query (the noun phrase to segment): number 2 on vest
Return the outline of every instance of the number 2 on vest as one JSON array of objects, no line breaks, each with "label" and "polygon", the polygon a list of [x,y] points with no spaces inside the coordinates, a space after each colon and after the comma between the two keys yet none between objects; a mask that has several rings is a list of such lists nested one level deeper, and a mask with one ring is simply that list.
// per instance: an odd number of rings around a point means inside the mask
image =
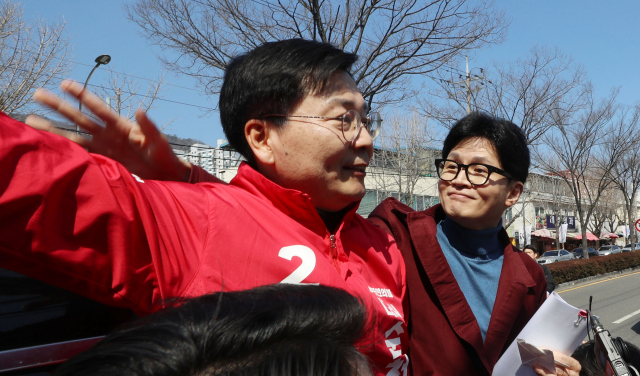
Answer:
[{"label": "number 2 on vest", "polygon": [[[308,247],[301,245],[294,245],[281,248],[279,252],[278,256],[287,260],[291,261],[294,256],[299,258],[303,261],[300,266],[294,270],[291,274],[281,281],[281,283],[298,284],[304,284],[301,282],[312,273],[316,264],[316,257],[314,252]],[[318,283],[304,283],[308,284],[318,285]]]}]

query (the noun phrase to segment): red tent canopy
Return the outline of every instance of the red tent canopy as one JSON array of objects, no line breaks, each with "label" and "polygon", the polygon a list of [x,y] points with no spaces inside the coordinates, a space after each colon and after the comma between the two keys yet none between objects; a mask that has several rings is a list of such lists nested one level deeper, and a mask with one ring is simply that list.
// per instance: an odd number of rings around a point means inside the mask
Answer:
[{"label": "red tent canopy", "polygon": [[[587,240],[590,241],[595,241],[599,240],[599,238],[593,234],[587,231],[586,233],[587,235]],[[582,234],[580,234],[576,236],[575,239],[580,240],[582,239]]]},{"label": "red tent canopy", "polygon": [[555,234],[549,230],[547,229],[539,229],[537,230],[532,232],[531,234],[532,236],[543,237],[554,239],[555,239]]},{"label": "red tent canopy", "polygon": [[615,239],[620,237],[617,234],[613,233],[607,233],[600,237],[602,238]]}]

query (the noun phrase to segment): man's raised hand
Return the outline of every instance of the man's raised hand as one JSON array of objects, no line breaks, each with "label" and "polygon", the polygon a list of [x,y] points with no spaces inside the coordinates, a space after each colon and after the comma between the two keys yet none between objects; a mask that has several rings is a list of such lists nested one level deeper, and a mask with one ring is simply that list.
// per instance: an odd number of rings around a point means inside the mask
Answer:
[{"label": "man's raised hand", "polygon": [[144,179],[149,179],[173,181],[188,181],[191,169],[191,165],[174,154],[166,138],[146,115],[144,111],[138,110],[135,115],[137,123],[132,122],[125,118],[118,115],[103,103],[101,99],[83,89],[81,85],[65,79],[60,86],[62,90],[76,98],[102,122],[103,126],[79,111],[68,103],[51,93],[43,89],[37,90],[34,95],[34,99],[51,108],[82,128],[92,136],[90,139],[77,135],[73,132],[57,129],[49,122],[36,116],[29,116],[25,122],[34,128],[51,132],[65,137],[85,148],[90,152],[103,155],[120,162],[132,173]]}]

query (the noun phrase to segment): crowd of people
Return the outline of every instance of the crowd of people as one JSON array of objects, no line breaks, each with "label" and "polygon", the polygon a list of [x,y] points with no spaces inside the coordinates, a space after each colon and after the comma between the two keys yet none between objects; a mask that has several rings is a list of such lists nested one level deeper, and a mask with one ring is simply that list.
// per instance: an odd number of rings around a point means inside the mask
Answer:
[{"label": "crowd of people", "polygon": [[[512,246],[501,222],[502,213],[518,201],[528,174],[530,159],[526,139],[517,124],[475,112],[454,123],[444,142],[441,159],[436,160],[440,205],[418,212],[393,198],[383,201],[366,220],[355,212],[365,193],[365,175],[383,119],[369,109],[348,70],[358,57],[322,42],[294,39],[266,43],[232,59],[226,69],[219,101],[221,121],[228,143],[246,159],[229,185],[178,158],[143,110],[136,113],[137,124],[120,117],[78,84],[66,81],[60,87],[91,110],[100,124],[49,92],[37,90],[35,98],[93,134],[90,141],[71,136],[74,141],[29,127],[0,113],[0,223],[0,266],[67,289],[107,304],[130,308],[145,319],[120,330],[59,369],[60,374],[124,374],[139,375],[188,374],[369,375],[490,375],[496,362],[547,297],[548,284],[543,270],[530,256]],[[579,375],[581,364],[569,355],[553,352],[562,365],[551,371],[534,365],[536,374]],[[26,123],[58,133],[41,119],[30,118]]]}]

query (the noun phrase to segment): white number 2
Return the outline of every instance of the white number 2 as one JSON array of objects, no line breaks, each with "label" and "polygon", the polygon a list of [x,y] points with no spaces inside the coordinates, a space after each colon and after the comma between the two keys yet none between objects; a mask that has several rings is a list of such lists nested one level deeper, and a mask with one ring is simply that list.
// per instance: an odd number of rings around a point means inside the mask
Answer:
[{"label": "white number 2", "polygon": [[[301,265],[288,276],[280,282],[282,283],[297,284],[302,284],[302,281],[312,273],[316,264],[316,257],[314,252],[308,247],[301,245],[294,245],[281,248],[278,255],[280,257],[291,261],[294,256],[300,258],[302,261]],[[317,285],[317,282],[312,284]]]}]

